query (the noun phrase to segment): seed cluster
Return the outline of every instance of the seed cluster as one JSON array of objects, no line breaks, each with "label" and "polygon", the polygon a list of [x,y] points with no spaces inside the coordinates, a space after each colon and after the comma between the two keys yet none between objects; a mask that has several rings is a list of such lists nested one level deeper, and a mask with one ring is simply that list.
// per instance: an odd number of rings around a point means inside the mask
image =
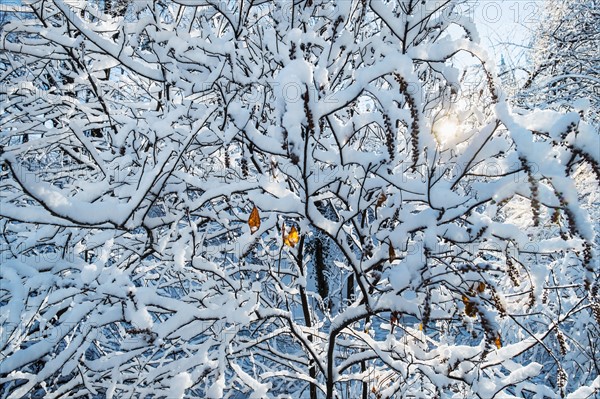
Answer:
[{"label": "seed cluster", "polygon": [[531,193],[531,205],[532,209],[534,226],[539,226],[540,222],[540,215],[541,211],[540,209],[539,192],[538,183],[533,174],[529,165],[524,157],[520,157],[519,159],[523,168],[527,174]]},{"label": "seed cluster", "polygon": [[386,145],[389,155],[390,162],[393,161],[395,157],[395,137],[391,126],[390,119],[387,113],[384,113],[383,115],[386,134]]},{"label": "seed cluster", "polygon": [[418,162],[419,156],[419,114],[415,99],[408,91],[408,84],[404,78],[396,72],[394,78],[400,86],[400,92],[405,96],[407,104],[410,110],[412,120],[411,127],[411,134],[412,154],[413,168],[415,168]]},{"label": "seed cluster", "polygon": [[488,71],[486,69],[486,74],[488,86],[491,96],[493,103],[498,103],[498,94],[493,82],[494,82],[492,74]]},{"label": "seed cluster", "polygon": [[597,325],[598,326],[600,327],[600,303],[598,302],[593,302],[591,306],[592,307],[592,311]]},{"label": "seed cluster", "polygon": [[516,287],[520,285],[519,280],[519,273],[511,257],[507,254],[506,257],[506,264],[508,275],[513,285]]},{"label": "seed cluster", "polygon": [[560,351],[563,356],[566,355],[567,351],[567,347],[564,335],[560,330],[557,330],[557,340],[559,345]]},{"label": "seed cluster", "polygon": [[568,206],[568,203],[561,192],[555,190],[555,195],[556,195],[563,210],[567,217],[568,225],[568,229],[571,236],[576,236],[578,231],[575,221],[575,216]]},{"label": "seed cluster", "polygon": [[429,290],[427,290],[424,305],[422,321],[423,332],[425,332],[428,324],[430,320],[431,312],[431,307],[430,303],[431,299],[431,294]]},{"label": "seed cluster", "polygon": [[567,383],[567,377],[568,377],[565,371],[562,367],[559,367],[557,373],[557,385],[559,388],[561,392],[561,397],[564,398],[565,396],[565,387]]},{"label": "seed cluster", "polygon": [[505,308],[499,296],[499,295],[495,289],[491,289],[491,295],[494,302],[494,304],[499,313],[500,317],[503,318],[505,317],[507,313]]}]

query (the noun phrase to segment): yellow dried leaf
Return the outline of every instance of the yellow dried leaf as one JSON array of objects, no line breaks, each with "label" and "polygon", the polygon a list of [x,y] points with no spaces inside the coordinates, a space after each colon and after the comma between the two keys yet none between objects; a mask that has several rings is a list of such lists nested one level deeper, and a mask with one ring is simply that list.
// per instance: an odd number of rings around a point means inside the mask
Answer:
[{"label": "yellow dried leaf", "polygon": [[500,334],[498,334],[495,340],[495,344],[498,349],[499,349],[503,346],[502,345]]},{"label": "yellow dried leaf", "polygon": [[295,226],[292,226],[289,233],[285,236],[285,226],[284,229],[284,234],[283,238],[284,244],[293,248],[299,241],[299,234]]},{"label": "yellow dried leaf", "polygon": [[421,322],[419,325],[419,330],[422,331],[423,331],[423,325]]},{"label": "yellow dried leaf", "polygon": [[258,208],[254,206],[251,212],[250,216],[248,220],[248,224],[250,228],[251,233],[252,233],[256,232],[259,228],[261,223]]}]

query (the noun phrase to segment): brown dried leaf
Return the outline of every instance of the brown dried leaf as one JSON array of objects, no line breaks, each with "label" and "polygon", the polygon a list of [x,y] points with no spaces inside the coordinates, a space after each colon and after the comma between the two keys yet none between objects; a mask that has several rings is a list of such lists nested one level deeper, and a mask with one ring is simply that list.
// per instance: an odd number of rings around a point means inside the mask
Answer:
[{"label": "brown dried leaf", "polygon": [[390,243],[388,250],[388,254],[389,260],[391,263],[396,257],[396,255],[393,247]]},{"label": "brown dried leaf", "polygon": [[387,199],[387,198],[386,194],[382,192],[379,197],[376,204],[376,207],[380,207]]},{"label": "brown dried leaf", "polygon": [[482,282],[479,282],[477,288],[477,292],[479,293],[483,293],[486,287],[486,284]]},{"label": "brown dried leaf", "polygon": [[248,220],[248,224],[250,228],[251,233],[255,233],[259,228],[261,224],[261,222],[258,209],[255,205],[252,210]]},{"label": "brown dried leaf", "polygon": [[462,297],[463,302],[465,306],[465,313],[470,317],[475,317],[477,313],[477,310],[475,305],[470,301],[468,296],[464,295]]}]

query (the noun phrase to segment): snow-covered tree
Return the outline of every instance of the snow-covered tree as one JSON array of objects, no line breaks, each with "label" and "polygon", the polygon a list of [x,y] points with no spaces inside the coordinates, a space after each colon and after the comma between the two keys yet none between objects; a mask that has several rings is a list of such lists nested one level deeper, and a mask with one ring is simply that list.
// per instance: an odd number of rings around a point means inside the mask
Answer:
[{"label": "snow-covered tree", "polygon": [[[1,149],[1,350],[0,379],[3,397],[44,396],[147,397],[325,397],[329,398],[549,396],[591,397],[599,389],[597,366],[574,378],[546,341],[575,319],[581,336],[563,338],[560,349],[586,344],[584,337],[599,327],[598,262],[590,218],[579,205],[572,174],[574,162],[598,166],[598,137],[576,112],[537,111],[514,113],[499,88],[495,73],[459,1],[227,2],[196,0],[97,2],[27,1],[35,18],[10,20],[0,36],[2,74]],[[521,222],[504,218],[514,207],[532,222],[533,233],[520,229]],[[557,236],[543,239],[534,229],[553,228]],[[479,66],[462,70],[466,56]]]},{"label": "snow-covered tree", "polygon": [[598,49],[600,45],[600,3],[596,0],[570,0],[566,1],[546,0],[543,16],[533,34],[533,45],[531,51],[531,64],[528,68],[528,78],[519,91],[517,97],[521,103],[531,107],[549,107],[553,109],[563,109],[580,111],[585,119],[600,127],[600,55]]},{"label": "snow-covered tree", "polygon": [[[598,24],[600,5],[597,1],[571,1],[561,2],[546,0],[545,11],[533,35],[532,47],[528,53],[531,62],[527,68],[529,77],[520,86],[514,81],[508,81],[514,71],[508,70],[504,75],[506,84],[515,92],[512,101],[520,107],[530,110],[538,107],[557,110],[578,111],[582,119],[595,126],[595,134],[598,134],[600,98],[599,86],[600,78],[599,61],[597,49],[600,45],[600,28]],[[567,376],[565,383],[571,388],[585,384],[584,380],[590,381],[597,376],[600,369],[598,350],[600,346],[600,332],[597,325],[586,324],[593,314],[598,315],[596,299],[591,309],[569,315],[553,336],[546,337],[544,344],[553,349],[553,355],[539,356],[539,362],[549,365],[552,375],[563,373]],[[591,143],[584,152],[575,151],[567,164],[575,178],[577,198],[594,222],[592,226],[595,233],[595,248],[600,244],[600,226],[597,222],[600,218],[600,191],[597,183],[600,176],[600,169],[595,161],[579,163],[580,158],[589,158],[588,153],[598,154],[598,144]],[[552,306],[541,306],[538,311],[549,320],[557,319],[560,308],[554,305],[580,297],[582,292],[572,292],[569,287],[575,287],[579,277],[571,273],[571,261],[556,256],[540,262],[551,270],[547,284],[555,287],[544,295],[544,302]],[[516,207],[507,212],[506,217],[515,219],[522,229],[539,237],[549,238],[558,233],[554,229],[534,229],[531,220],[519,219],[520,210]],[[597,291],[592,291],[592,296],[597,297]],[[559,144],[569,146],[568,141]]]}]

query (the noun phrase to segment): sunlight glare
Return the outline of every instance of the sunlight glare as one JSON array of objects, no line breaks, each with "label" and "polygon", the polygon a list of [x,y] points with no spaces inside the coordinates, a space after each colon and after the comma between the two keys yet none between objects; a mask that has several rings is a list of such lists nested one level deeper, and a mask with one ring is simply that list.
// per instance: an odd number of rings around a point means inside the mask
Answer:
[{"label": "sunlight glare", "polygon": [[448,115],[439,119],[434,123],[433,128],[433,132],[439,144],[446,146],[451,145],[455,141],[458,136],[459,128],[459,122],[457,117],[453,115]]}]

